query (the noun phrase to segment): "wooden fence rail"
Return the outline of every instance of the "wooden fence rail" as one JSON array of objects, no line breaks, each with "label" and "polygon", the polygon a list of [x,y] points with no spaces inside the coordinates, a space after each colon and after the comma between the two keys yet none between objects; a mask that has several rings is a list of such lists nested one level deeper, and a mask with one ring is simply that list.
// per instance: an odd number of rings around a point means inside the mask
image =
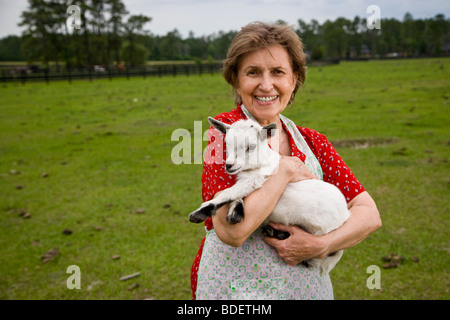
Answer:
[{"label": "wooden fence rail", "polygon": [[128,79],[131,77],[150,77],[175,76],[183,75],[187,76],[194,75],[213,74],[222,71],[222,63],[209,63],[205,64],[172,64],[150,65],[145,66],[121,68],[96,66],[93,68],[72,68],[60,67],[58,71],[56,68],[48,69],[32,68],[25,66],[3,66],[0,70],[0,82],[20,82],[24,84],[28,82],[44,81],[48,83],[52,81],[58,81],[65,80],[71,82],[72,80],[81,79],[87,80],[102,79],[108,78],[110,80],[117,77],[125,77]]}]

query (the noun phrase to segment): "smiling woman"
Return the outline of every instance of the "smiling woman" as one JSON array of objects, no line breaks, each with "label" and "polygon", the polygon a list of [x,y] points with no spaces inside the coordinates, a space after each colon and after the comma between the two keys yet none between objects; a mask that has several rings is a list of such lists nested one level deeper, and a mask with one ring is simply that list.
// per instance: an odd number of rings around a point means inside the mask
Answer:
[{"label": "smiling woman", "polygon": [[[264,49],[268,49],[263,52],[269,55],[272,61],[268,64],[272,67],[274,74],[285,73],[289,70],[295,76],[293,80],[295,84],[287,105],[291,104],[299,87],[304,83],[306,74],[306,58],[303,49],[303,44],[291,27],[283,25],[265,25],[268,27],[262,27],[263,23],[250,23],[241,30],[236,36],[231,44],[227,54],[227,58],[224,63],[224,70],[223,75],[225,79],[235,90],[235,104],[243,103],[242,98],[238,92],[239,79],[240,73],[245,71],[243,66],[244,60],[251,62],[248,56],[253,56],[253,59],[258,60],[259,56],[254,54],[255,52]],[[246,70],[256,75],[259,70],[263,61],[254,61],[260,63],[254,64],[255,70]],[[285,50],[277,50],[273,52],[270,47],[281,47]],[[251,64],[246,67],[252,67]]]},{"label": "smiling woman", "polygon": [[243,58],[238,76],[236,87],[236,93],[240,96],[243,103],[260,124],[265,125],[269,124],[273,122],[277,122],[278,116],[288,104],[291,99],[295,88],[297,75],[293,70],[288,53],[284,48],[278,45],[273,46],[250,53]]},{"label": "smiling woman", "polygon": [[[206,223],[207,234],[192,266],[191,282],[194,298],[203,299],[333,299],[333,290],[329,275],[321,274],[318,268],[304,266],[301,262],[313,259],[321,259],[336,252],[354,246],[382,225],[375,203],[324,135],[310,129],[296,126],[293,121],[281,115],[286,106],[292,103],[298,88],[305,82],[305,59],[302,43],[291,27],[278,24],[267,24],[256,22],[243,27],[233,40],[228,52],[223,74],[227,82],[233,86],[237,107],[230,112],[219,114],[215,119],[226,124],[231,124],[242,119],[253,119],[263,126],[276,122],[278,130],[267,139],[269,146],[281,155],[278,170],[265,181],[262,186],[245,197],[243,207],[245,219],[232,225],[227,219],[229,204],[223,205]],[[274,228],[289,234],[288,239],[282,240],[262,236],[260,225],[271,213],[289,183],[310,179],[321,179],[336,186],[345,197],[351,216],[341,227],[323,235],[313,235],[304,231],[298,226],[287,226],[279,224],[270,224]],[[220,155],[220,159],[227,159],[225,142],[211,127],[208,136],[209,143],[206,151],[202,179],[203,200],[208,201],[236,183],[234,172],[227,169],[224,162],[210,161]]]}]

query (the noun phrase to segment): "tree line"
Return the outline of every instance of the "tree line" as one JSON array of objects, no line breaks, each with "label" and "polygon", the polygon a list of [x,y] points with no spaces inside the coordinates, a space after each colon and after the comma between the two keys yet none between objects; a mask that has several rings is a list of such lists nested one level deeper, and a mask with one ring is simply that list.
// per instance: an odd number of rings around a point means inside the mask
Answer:
[{"label": "tree line", "polygon": [[402,21],[392,18],[381,19],[381,29],[368,28],[366,19],[357,16],[352,20],[344,18],[338,18],[334,21],[328,20],[321,24],[314,20],[309,23],[299,19],[297,32],[302,39],[312,59],[320,59],[324,57],[328,59],[342,59],[346,58],[400,56],[406,57],[429,56],[446,55],[450,54],[450,19],[446,19],[443,14],[437,14],[434,18],[424,19],[414,19],[410,13],[406,13]]},{"label": "tree line", "polygon": [[[150,32],[152,18],[144,15],[130,15],[125,6],[121,0],[28,0],[28,8],[22,13],[19,25],[26,28],[21,36],[10,36],[0,39],[0,61],[26,61],[30,64],[40,62],[45,69],[50,63],[71,68],[92,67],[96,65],[117,65],[124,64],[128,66],[141,65],[147,60],[194,60],[199,63],[206,60],[212,61],[224,59],[231,41],[237,31],[221,31],[205,36],[196,36],[190,31],[187,38],[183,38],[176,28],[165,35],[155,35]],[[415,19],[408,12],[401,21],[394,18],[381,18],[381,29],[368,29],[366,19],[357,16],[353,19],[339,18],[321,23],[313,19],[308,23],[300,18],[294,28],[303,41],[309,58],[313,60],[385,57],[390,55],[415,56],[448,55],[450,51],[450,20],[442,14],[426,19]],[[79,29],[69,29],[66,22],[69,15],[65,12],[70,5],[79,5],[81,25]],[[277,23],[287,24],[280,19]]]}]

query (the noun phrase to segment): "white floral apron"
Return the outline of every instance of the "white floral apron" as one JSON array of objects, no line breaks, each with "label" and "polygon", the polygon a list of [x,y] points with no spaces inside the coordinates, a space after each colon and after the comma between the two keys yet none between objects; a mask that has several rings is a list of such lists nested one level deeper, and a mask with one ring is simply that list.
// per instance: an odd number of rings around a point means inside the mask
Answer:
[{"label": "white floral apron", "polygon": [[[286,300],[333,299],[333,289],[329,275],[321,276],[318,268],[306,267],[301,264],[295,266],[291,266],[281,259],[275,248],[267,245],[259,227],[240,247],[232,247],[222,242],[217,236],[213,228],[207,233],[199,266],[196,296],[198,300],[206,299],[217,300],[225,299],[230,300]],[[293,122],[280,114],[281,119],[295,141],[297,148],[306,155],[305,163],[312,173],[321,178],[323,177],[322,170],[319,163]],[[245,107],[240,105],[247,118],[255,120]]]}]

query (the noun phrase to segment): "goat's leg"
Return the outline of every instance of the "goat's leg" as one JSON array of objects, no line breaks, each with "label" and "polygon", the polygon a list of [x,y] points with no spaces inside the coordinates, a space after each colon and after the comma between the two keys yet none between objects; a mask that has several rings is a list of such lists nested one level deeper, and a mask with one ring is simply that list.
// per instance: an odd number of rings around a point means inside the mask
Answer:
[{"label": "goat's leg", "polygon": [[211,200],[203,203],[200,207],[200,208],[196,210],[189,215],[189,221],[195,223],[199,223],[203,221],[208,217],[214,215],[219,208],[228,203],[232,201],[230,198],[230,200],[219,202],[215,200],[217,199],[213,199]]},{"label": "goat's leg", "polygon": [[244,217],[244,200],[242,199],[237,199],[231,203],[227,214],[227,221],[231,224],[235,224],[240,222]]},{"label": "goat's leg", "polygon": [[217,197],[202,204],[199,209],[196,210],[189,215],[189,221],[195,223],[199,223],[203,221],[208,217],[214,215],[216,211],[224,205],[229,203],[235,200],[234,196],[235,192],[232,191],[234,186],[230,188],[223,191],[217,195]]},{"label": "goat's leg", "polygon": [[243,205],[242,199],[254,190],[254,188],[248,186],[248,184],[240,181],[237,181],[235,185],[229,188],[222,191],[213,199],[203,203],[200,208],[196,210],[189,215],[189,219],[191,222],[198,223],[204,221],[208,217],[214,215],[218,209],[224,205],[237,200],[241,200],[241,205],[237,206],[240,208],[242,205],[242,210],[238,214],[232,215],[231,214],[230,219],[227,214],[227,220],[231,223],[236,223],[240,221],[244,218]]},{"label": "goat's leg", "polygon": [[283,240],[287,239],[290,235],[290,233],[283,231],[275,229],[268,225],[267,225],[263,227],[262,228],[262,232],[264,236],[275,238],[279,240]]}]

